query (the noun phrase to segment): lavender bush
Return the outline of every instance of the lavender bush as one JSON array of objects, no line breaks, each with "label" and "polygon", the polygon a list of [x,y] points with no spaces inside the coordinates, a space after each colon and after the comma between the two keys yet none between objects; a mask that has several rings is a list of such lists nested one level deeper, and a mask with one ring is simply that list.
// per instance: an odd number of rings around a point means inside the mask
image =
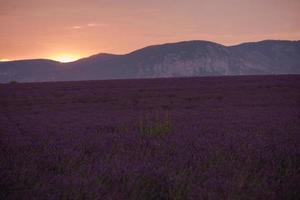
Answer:
[{"label": "lavender bush", "polygon": [[142,200],[161,199],[171,200],[228,199],[299,199],[299,166],[300,100],[299,96],[300,76],[247,76],[245,77],[225,77],[174,79],[98,81],[76,82],[0,84],[0,199],[61,199]]}]

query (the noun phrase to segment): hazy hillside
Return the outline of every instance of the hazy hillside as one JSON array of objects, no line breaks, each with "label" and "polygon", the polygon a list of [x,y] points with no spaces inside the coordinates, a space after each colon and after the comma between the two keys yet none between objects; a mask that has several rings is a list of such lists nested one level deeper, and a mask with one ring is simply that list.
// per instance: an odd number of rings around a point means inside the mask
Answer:
[{"label": "hazy hillside", "polygon": [[0,63],[0,82],[8,82],[14,80],[23,82],[40,81],[94,80],[101,79],[138,78],[177,77],[202,76],[232,75],[271,74],[300,74],[300,41],[282,41],[268,40],[254,43],[246,43],[234,46],[227,47],[216,43],[204,41],[191,41],[168,44],[150,46],[124,55],[100,54],[85,58],[72,63],[64,64],[48,60],[33,60],[6,62]]},{"label": "hazy hillside", "polygon": [[61,71],[62,67],[64,64],[50,60],[38,59],[40,60],[25,60],[6,62],[0,62],[0,82],[4,82],[13,81],[13,80],[25,82],[30,81],[28,82],[41,81],[54,81],[60,79],[61,77],[59,72]]}]

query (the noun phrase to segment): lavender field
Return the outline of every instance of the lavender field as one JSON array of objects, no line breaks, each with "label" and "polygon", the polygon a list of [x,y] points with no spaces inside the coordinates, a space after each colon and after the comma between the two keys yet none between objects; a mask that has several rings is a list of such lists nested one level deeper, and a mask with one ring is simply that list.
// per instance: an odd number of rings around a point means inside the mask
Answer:
[{"label": "lavender field", "polygon": [[67,82],[47,83],[22,83],[0,84],[0,199],[30,199],[73,200],[88,199],[111,200],[184,200],[259,199],[300,199],[299,191],[300,167],[300,76],[281,75],[283,76],[248,76],[196,78]]}]

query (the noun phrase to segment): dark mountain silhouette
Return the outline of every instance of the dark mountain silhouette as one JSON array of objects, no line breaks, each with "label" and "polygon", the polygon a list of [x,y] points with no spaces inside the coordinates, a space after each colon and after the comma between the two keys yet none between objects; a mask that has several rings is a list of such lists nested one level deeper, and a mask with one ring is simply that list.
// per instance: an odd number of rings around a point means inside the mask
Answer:
[{"label": "dark mountain silhouette", "polygon": [[289,41],[267,40],[262,42],[245,43],[234,46],[224,46],[216,43],[205,41],[190,41],[175,43],[150,46],[124,55],[100,54],[78,60],[78,61],[70,63],[61,63],[49,60],[29,60],[5,62],[0,63],[0,82],[18,81],[23,82],[46,81],[94,80],[105,79],[144,78],[173,77],[206,76],[235,75],[274,74],[300,74],[300,41]]}]

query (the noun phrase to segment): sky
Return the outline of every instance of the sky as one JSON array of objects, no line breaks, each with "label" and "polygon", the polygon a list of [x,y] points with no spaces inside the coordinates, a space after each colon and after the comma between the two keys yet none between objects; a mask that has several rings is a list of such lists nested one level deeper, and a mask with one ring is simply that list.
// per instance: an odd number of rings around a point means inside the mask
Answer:
[{"label": "sky", "polygon": [[232,45],[244,42],[257,41],[268,39],[300,40],[300,0],[0,0],[0,61],[43,58],[51,59],[66,62],[99,53],[125,54],[137,49],[150,45],[190,40],[204,40],[213,41],[225,45]]}]

